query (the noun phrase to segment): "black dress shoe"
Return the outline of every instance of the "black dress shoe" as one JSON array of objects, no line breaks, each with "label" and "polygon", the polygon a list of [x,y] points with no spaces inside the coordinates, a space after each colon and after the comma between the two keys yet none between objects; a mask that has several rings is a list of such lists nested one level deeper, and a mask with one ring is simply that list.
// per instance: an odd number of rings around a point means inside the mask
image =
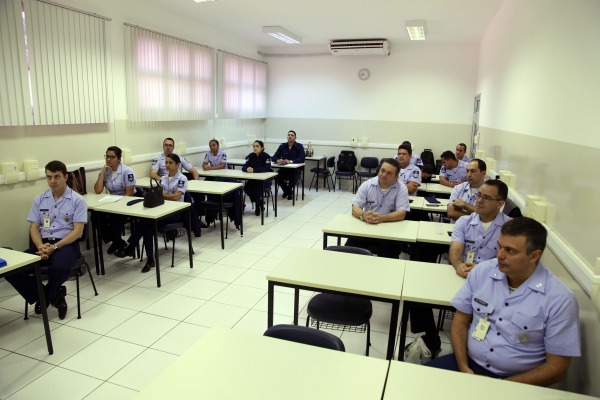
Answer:
[{"label": "black dress shoe", "polygon": [[107,250],[107,254],[112,254],[119,250],[121,250],[126,247],[127,243],[125,241],[121,240],[114,242],[109,246]]},{"label": "black dress shoe", "polygon": [[[35,304],[34,311],[36,315],[40,315],[42,312],[41,302],[38,300]],[[49,305],[49,301],[46,301],[46,307],[50,306]]]},{"label": "black dress shoe", "polygon": [[199,224],[202,229],[208,228],[209,226],[205,223],[201,221],[200,220]]},{"label": "black dress shoe", "polygon": [[154,262],[155,261],[148,259],[145,265],[142,269],[141,271],[142,273],[146,273],[150,271],[150,270],[154,268]]},{"label": "black dress shoe", "polygon": [[66,298],[65,300],[66,294],[66,287],[64,286],[60,286],[58,294],[54,302],[54,306],[57,308],[59,317],[62,320],[64,320],[66,316],[68,307],[67,308]]},{"label": "black dress shoe", "polygon": [[257,205],[255,205],[255,215],[258,216],[260,215],[261,211],[260,207]]},{"label": "black dress shoe", "polygon": [[115,252],[114,255],[119,258],[132,257],[134,257],[135,253],[135,248],[136,247],[131,244],[128,245],[128,246],[123,249],[120,249]]},{"label": "black dress shoe", "polygon": [[293,194],[289,194],[287,197],[287,200],[293,200]]}]

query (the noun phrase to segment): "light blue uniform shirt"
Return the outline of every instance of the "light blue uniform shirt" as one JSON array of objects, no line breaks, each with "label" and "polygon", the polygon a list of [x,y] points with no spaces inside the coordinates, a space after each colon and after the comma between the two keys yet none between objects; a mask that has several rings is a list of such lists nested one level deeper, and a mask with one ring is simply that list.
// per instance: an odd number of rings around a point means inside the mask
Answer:
[{"label": "light blue uniform shirt", "polygon": [[451,182],[457,182],[466,181],[467,173],[467,169],[468,163],[463,161],[459,161],[456,167],[452,169],[447,169],[444,167],[441,168],[440,173],[440,177],[444,176]]},{"label": "light blue uniform shirt", "polygon": [[352,204],[361,207],[365,212],[371,210],[376,212],[381,215],[385,215],[398,210],[410,211],[410,207],[407,188],[403,183],[396,180],[384,193],[381,189],[378,176],[364,182],[359,188],[354,199]]},{"label": "light blue uniform shirt", "polygon": [[[62,196],[55,202],[51,189],[49,189],[36,197],[33,202],[28,215],[27,220],[32,223],[36,223],[40,225],[40,230],[42,238],[62,239],[66,236],[73,230],[75,222],[87,223],[87,206],[85,201],[82,196],[67,187]],[[44,227],[44,218],[49,218],[50,223],[48,227]]]},{"label": "light blue uniform shirt", "polygon": [[465,216],[459,218],[453,228],[452,237],[451,242],[459,242],[464,244],[463,260],[467,260],[467,254],[471,249],[475,252],[474,263],[476,264],[496,257],[498,245],[497,242],[501,229],[504,223],[512,219],[501,212],[499,212],[486,231],[484,231],[479,215],[475,213]]},{"label": "light blue uniform shirt", "polygon": [[469,158],[466,154],[464,155],[462,160],[458,160],[461,161],[468,163],[471,161],[470,156]]},{"label": "light blue uniform shirt", "polygon": [[119,195],[125,195],[126,187],[135,186],[136,184],[136,179],[134,171],[129,167],[121,163],[119,165],[115,175],[113,176],[111,168],[106,170],[104,177],[104,185],[110,194]]},{"label": "light blue uniform shirt", "polygon": [[223,150],[219,149],[216,156],[212,154],[211,150],[205,155],[204,162],[213,167],[219,166],[221,163],[225,163],[225,168],[227,168],[227,158],[226,154]]},{"label": "light blue uniform shirt", "polygon": [[[165,167],[166,157],[165,153],[161,153],[158,157],[153,160],[151,167],[152,170],[157,170],[158,176],[164,176],[169,174]],[[188,171],[193,168],[192,164],[187,161],[183,156],[179,156],[181,162],[179,166],[179,171],[181,172],[183,168]]]},{"label": "light blue uniform shirt", "polygon": [[[477,199],[477,193],[479,192],[479,188],[474,189],[471,195],[471,188],[469,182],[464,182],[454,187],[451,193],[450,197],[449,204],[452,204],[457,199],[461,200],[473,206],[475,206]],[[453,223],[457,220],[453,220],[452,219]]]},{"label": "light blue uniform shirt", "polygon": [[183,202],[184,198],[183,194],[186,192],[188,184],[188,178],[179,171],[172,178],[167,175],[161,177],[160,183],[163,188],[163,192],[167,194],[174,194],[178,189],[182,194],[178,200],[178,201]]},{"label": "light blue uniform shirt", "polygon": [[[407,167],[399,173],[398,180],[405,184],[411,181],[416,182],[420,184],[422,183],[421,170],[415,165],[409,163]],[[412,196],[416,196],[417,192],[416,190],[414,193],[410,194]]]},{"label": "light blue uniform shirt", "polygon": [[[545,362],[547,352],[554,355],[576,357],[581,356],[578,313],[578,304],[572,292],[539,263],[531,276],[514,291],[510,294],[506,276],[498,268],[498,262],[495,258],[480,264],[469,273],[465,283],[452,300],[452,305],[461,312],[474,315],[468,331],[468,354],[479,365],[498,375],[510,376],[530,370]],[[480,341],[471,336],[478,322],[487,315],[490,326],[484,340]]]}]

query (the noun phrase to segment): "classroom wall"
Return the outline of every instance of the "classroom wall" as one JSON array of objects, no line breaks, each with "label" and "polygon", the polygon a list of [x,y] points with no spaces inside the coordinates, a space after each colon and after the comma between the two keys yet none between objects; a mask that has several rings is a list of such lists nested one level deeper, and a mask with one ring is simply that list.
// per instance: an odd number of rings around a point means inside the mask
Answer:
[{"label": "classroom wall", "polygon": [[[49,160],[58,159],[70,166],[86,166],[90,189],[98,174],[105,148],[112,145],[132,149],[133,161],[131,165],[139,176],[148,176],[150,160],[162,151],[162,140],[169,135],[179,142],[185,142],[187,149],[186,158],[196,166],[200,166],[211,138],[225,138],[230,147],[226,149],[231,156],[241,156],[251,152],[247,142],[247,134],[264,137],[265,119],[132,123],[127,120],[125,64],[124,49],[124,22],[132,24],[259,60],[256,46],[242,39],[229,36],[211,28],[202,26],[187,17],[172,14],[167,7],[158,9],[146,4],[143,0],[105,0],[100,2],[91,0],[59,0],[62,4],[113,19],[108,24],[108,41],[110,48],[110,78],[109,87],[111,122],[107,124],[16,127],[0,127],[0,160],[17,162],[22,169],[22,160],[37,159],[42,169]],[[0,216],[4,225],[13,228],[0,230],[0,245],[21,249],[27,245],[28,224],[25,220],[33,198],[48,187],[42,179],[34,182],[23,182],[12,185],[0,185]]]},{"label": "classroom wall", "polygon": [[[597,134],[600,118],[598,97],[600,82],[597,75],[600,68],[600,26],[597,22],[600,15],[600,2],[593,0],[580,0],[573,2],[558,0],[505,0],[489,27],[481,43],[477,89],[481,94],[480,124],[481,146],[487,156],[499,160],[498,169],[510,170],[517,175],[516,191],[521,195],[536,194],[544,196],[552,205],[547,223],[590,267],[600,255],[598,248],[600,216],[589,207],[600,192],[594,176],[596,161],[600,155],[600,138]],[[562,386],[570,390],[600,397],[600,344],[600,314],[592,307],[589,297],[575,281],[555,255],[547,251],[542,261],[576,294],[580,308],[583,357],[573,361],[567,380]]]},{"label": "classroom wall", "polygon": [[[419,153],[425,148],[432,148],[437,156],[446,149],[453,149],[457,142],[469,142],[473,99],[475,95],[478,53],[478,44],[439,44],[422,42],[418,43],[392,43],[391,56],[342,56],[268,57],[269,71],[269,117],[266,124],[267,141],[284,141],[287,130],[295,129],[299,140],[305,145],[311,140],[317,152],[336,156],[341,148],[349,148],[352,137],[368,138],[368,146],[362,146],[355,150],[363,155],[394,155],[398,145],[408,139]],[[372,76],[364,82],[357,77],[360,68],[368,68]]]}]

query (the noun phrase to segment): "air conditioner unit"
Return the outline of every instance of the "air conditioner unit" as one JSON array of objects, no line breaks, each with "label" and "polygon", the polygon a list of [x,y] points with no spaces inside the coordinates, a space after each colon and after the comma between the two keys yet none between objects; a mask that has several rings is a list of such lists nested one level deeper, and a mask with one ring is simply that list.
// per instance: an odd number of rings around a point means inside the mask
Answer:
[{"label": "air conditioner unit", "polygon": [[359,40],[338,40],[330,42],[330,52],[334,55],[390,55],[390,43],[384,39],[366,39],[362,40],[358,39]]}]

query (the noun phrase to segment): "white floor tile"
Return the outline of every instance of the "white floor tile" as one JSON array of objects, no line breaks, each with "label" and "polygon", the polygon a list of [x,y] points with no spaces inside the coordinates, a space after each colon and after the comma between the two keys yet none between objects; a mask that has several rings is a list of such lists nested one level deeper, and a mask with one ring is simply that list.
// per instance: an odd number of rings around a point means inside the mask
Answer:
[{"label": "white floor tile", "polygon": [[136,311],[131,310],[106,304],[101,304],[84,314],[83,314],[81,319],[73,319],[66,324],[75,328],[97,333],[102,335],[105,334],[136,314]]},{"label": "white floor tile", "polygon": [[259,270],[251,269],[247,270],[234,281],[232,282],[237,285],[246,286],[252,287],[264,290],[268,290],[268,282],[266,278],[267,272]]},{"label": "white floor tile", "polygon": [[154,349],[178,355],[181,355],[203,335],[210,330],[209,328],[185,322],[181,322],[157,341],[151,346]]},{"label": "white floor tile", "polygon": [[[267,328],[267,324],[268,320],[267,316],[267,312],[255,310],[250,310],[233,328],[233,329],[261,335],[264,333]],[[288,324],[292,323],[291,317],[282,315],[274,314],[274,325],[281,324]]]},{"label": "white floor tile", "polygon": [[151,349],[147,349],[109,379],[109,382],[140,391],[168,367],[171,363],[177,359],[177,355],[169,354],[164,352]]},{"label": "white floor tile", "polygon": [[0,375],[2,378],[2,383],[0,386],[0,398],[5,399],[17,391],[34,381],[39,377],[53,368],[51,364],[40,362],[30,358],[16,354],[10,354],[0,360]]},{"label": "white floor tile", "polygon": [[173,291],[173,293],[205,300],[209,300],[212,298],[227,286],[227,283],[220,282],[204,279],[199,278],[195,278],[181,286]]},{"label": "white floor tile", "polygon": [[250,309],[263,297],[266,292],[266,289],[263,290],[250,287],[231,284],[218,293],[211,301],[247,308]]},{"label": "white floor tile", "polygon": [[208,302],[201,307],[186,319],[184,321],[209,328],[211,327],[218,326],[230,328],[234,326],[249,310],[245,308],[238,307],[220,303]]},{"label": "white floor tile", "polygon": [[109,337],[144,346],[149,346],[155,342],[161,337],[177,325],[178,321],[150,314],[138,313],[105,335]]},{"label": "white floor tile", "polygon": [[131,400],[136,396],[138,392],[134,390],[107,382],[105,382],[97,388],[89,395],[84,400],[104,400],[108,399],[113,400]]},{"label": "white floor tile", "polygon": [[[20,318],[0,327],[0,348],[11,351],[14,351],[41,337],[45,337],[43,323],[41,318],[29,318],[27,321]],[[62,325],[60,325],[50,321],[50,327],[51,331]],[[43,347],[46,348],[45,342]]]},{"label": "white floor tile", "polygon": [[135,286],[130,287],[130,288],[107,300],[104,304],[114,305],[115,306],[137,311],[141,311],[149,305],[155,302],[166,295],[165,293],[158,290]]},{"label": "white floor tile", "polygon": [[205,301],[191,297],[174,294],[168,294],[147,307],[143,311],[146,313],[173,319],[181,321],[195,311],[205,303]]},{"label": "white floor tile", "polygon": [[[261,244],[256,244],[257,247],[262,247],[264,252],[261,254],[256,254],[240,253],[238,252],[229,254],[217,263],[221,264],[241,268],[251,268],[253,265],[261,260],[263,255],[272,250],[272,246]],[[245,244],[244,247],[248,246],[248,244]]]},{"label": "white floor tile", "polygon": [[82,399],[93,391],[103,383],[101,380],[73,371],[61,368],[54,368],[10,397],[9,400],[27,400],[36,398],[40,398],[40,393],[44,393],[44,398],[50,399],[73,400],[77,400]]},{"label": "white floor tile", "polygon": [[236,251],[237,252],[233,254],[237,254],[241,253],[245,255],[251,254],[252,255],[256,255],[261,257],[266,254],[273,250],[275,247],[274,245],[254,243],[255,244],[246,243]]},{"label": "white floor tile", "polygon": [[215,264],[197,276],[200,278],[227,283],[231,283],[247,270],[244,268],[233,267],[228,265],[224,265],[219,262]]}]

